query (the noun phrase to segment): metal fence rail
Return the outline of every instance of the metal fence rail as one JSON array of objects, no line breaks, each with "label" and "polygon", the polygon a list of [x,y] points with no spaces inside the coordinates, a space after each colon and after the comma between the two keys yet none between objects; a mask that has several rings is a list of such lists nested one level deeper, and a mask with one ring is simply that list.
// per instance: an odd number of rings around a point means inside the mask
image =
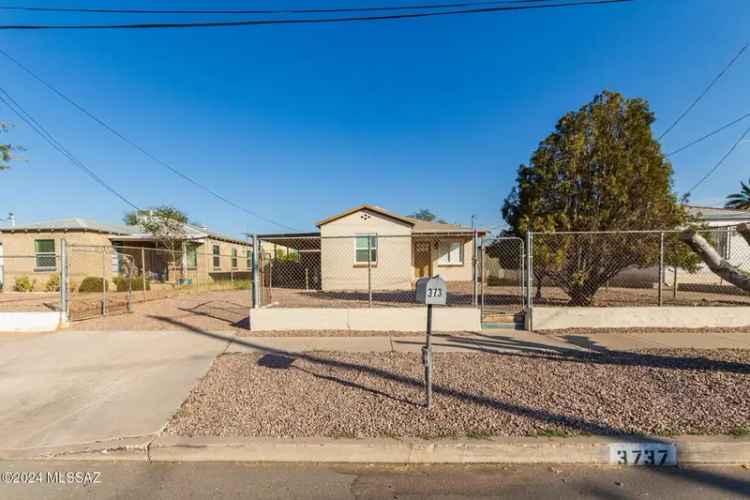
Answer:
[{"label": "metal fence rail", "polygon": [[367,234],[334,236],[296,236],[262,237],[259,243],[259,276],[261,305],[273,305],[281,307],[416,307],[414,285],[418,277],[440,274],[449,282],[449,306],[469,307],[478,305],[479,260],[473,238],[464,235],[455,237]]},{"label": "metal fence rail", "polygon": [[[528,290],[529,300],[535,306],[555,305],[560,306],[685,306],[750,305],[750,294],[728,283],[711,271],[680,237],[680,231],[608,231],[604,232],[580,232],[534,233],[529,235],[530,248],[527,273],[530,286]],[[717,251],[726,262],[744,272],[750,272],[750,247],[733,226],[698,231]]]}]

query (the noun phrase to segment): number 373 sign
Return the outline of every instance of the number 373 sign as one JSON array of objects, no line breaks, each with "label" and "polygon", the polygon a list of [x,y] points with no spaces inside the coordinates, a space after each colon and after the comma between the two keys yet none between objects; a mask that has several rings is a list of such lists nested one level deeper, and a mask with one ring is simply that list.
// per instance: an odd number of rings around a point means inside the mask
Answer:
[{"label": "number 373 sign", "polygon": [[671,443],[614,443],[609,446],[609,463],[615,465],[632,465],[655,466],[672,466],[677,465],[677,453],[676,446]]}]

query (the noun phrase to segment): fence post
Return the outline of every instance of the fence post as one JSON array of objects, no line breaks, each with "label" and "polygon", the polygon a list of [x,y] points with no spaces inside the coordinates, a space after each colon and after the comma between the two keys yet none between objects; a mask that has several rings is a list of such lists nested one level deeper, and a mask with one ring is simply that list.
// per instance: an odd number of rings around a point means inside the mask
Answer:
[{"label": "fence post", "polygon": [[132,282],[134,271],[134,259],[128,256],[133,262],[130,262],[130,265],[128,265],[127,281],[128,285],[127,304],[127,311],[132,314]]},{"label": "fence post", "polygon": [[477,281],[478,277],[477,268],[477,231],[478,230],[474,229],[472,235],[472,261],[473,275],[472,280],[473,284],[472,295],[472,305],[477,307],[477,298],[478,294],[477,287]]},{"label": "fence post", "polygon": [[675,264],[673,267],[673,299],[677,299],[678,276],[678,272],[677,267]]},{"label": "fence post", "polygon": [[524,270],[525,268],[525,260],[526,256],[524,252],[525,250],[525,245],[523,240],[519,238],[518,240],[513,240],[518,242],[519,246],[519,271],[520,293],[520,298],[521,302],[522,310],[524,310],[526,306],[526,274]]},{"label": "fence post", "polygon": [[663,306],[663,293],[664,271],[664,234],[663,230],[660,234],[659,266],[658,275],[659,282],[658,283],[658,305],[659,307]]},{"label": "fence post", "polygon": [[252,308],[257,308],[260,306],[259,299],[258,266],[258,238],[257,234],[253,234],[252,239],[252,261],[251,284],[252,304]]},{"label": "fence post", "polygon": [[106,247],[102,246],[102,308],[102,315],[105,316],[107,315],[107,292],[106,269]]},{"label": "fence post", "polygon": [[372,241],[372,237],[369,235],[367,236],[368,240],[368,307],[372,308],[372,272],[371,274],[372,265],[371,267],[372,261],[371,257],[372,255],[372,249],[371,245]]},{"label": "fence post", "polygon": [[69,280],[68,276],[69,272],[68,265],[68,251],[66,239],[61,239],[61,261],[60,265],[61,267],[60,290],[61,297],[60,298],[60,308],[62,315],[62,322],[69,322],[69,286],[68,282]]},{"label": "fence post", "polygon": [[480,322],[484,315],[484,305],[485,301],[484,292],[485,270],[485,239],[483,235],[480,242],[480,262],[479,267],[480,273],[479,277],[480,295]]},{"label": "fence post", "polygon": [[141,247],[142,281],[142,287],[144,304],[147,300],[147,295],[146,291],[147,287],[146,262],[145,255],[145,251],[144,247]]},{"label": "fence post", "polygon": [[533,301],[533,293],[532,289],[533,285],[533,232],[529,230],[527,233],[527,245],[526,243],[527,260],[526,299],[526,312],[525,317],[526,329],[529,331],[533,331],[533,321],[532,317]]},{"label": "fence post", "polygon": [[305,271],[305,290],[309,290],[309,270],[306,266]]}]

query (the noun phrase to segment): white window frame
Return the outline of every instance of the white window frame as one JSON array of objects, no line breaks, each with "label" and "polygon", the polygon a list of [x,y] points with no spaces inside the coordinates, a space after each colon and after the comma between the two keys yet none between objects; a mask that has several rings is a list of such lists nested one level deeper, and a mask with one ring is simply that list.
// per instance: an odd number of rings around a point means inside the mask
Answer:
[{"label": "white window frame", "polygon": [[[460,240],[440,240],[438,243],[438,255],[437,264],[442,267],[463,266],[465,262],[465,254],[464,250],[465,246],[464,242]],[[450,258],[453,252],[454,245],[458,245],[459,259],[455,262],[451,261]],[[443,253],[444,247],[447,244],[447,252]]]},{"label": "white window frame", "polygon": [[[377,264],[379,251],[378,238],[377,233],[363,233],[361,234],[356,234],[354,240],[354,255],[353,257],[355,266],[367,266],[369,262],[373,266]],[[372,239],[374,243],[372,246],[362,248],[358,248],[358,242],[360,238],[368,238]],[[359,261],[357,255],[358,251],[367,251],[369,247],[370,251],[370,257],[372,260]],[[372,259],[372,254],[374,252],[376,258]]]},{"label": "white window frame", "polygon": [[[57,263],[56,252],[57,244],[55,238],[41,238],[34,240],[34,245],[35,259],[34,264],[35,266],[34,271],[53,271],[57,270]],[[37,252],[37,241],[53,241],[53,252]],[[52,257],[54,264],[51,266],[39,266],[39,257]]]},{"label": "white window frame", "polygon": [[[221,271],[221,249],[220,245],[213,244],[212,247],[212,271]],[[218,257],[218,267],[216,264]],[[218,254],[217,250],[218,248]]]},{"label": "white window frame", "polygon": [[232,270],[236,270],[239,269],[239,253],[237,248],[236,247],[232,247],[230,251],[230,266]]},{"label": "white window frame", "polygon": [[[198,245],[187,243],[185,249],[185,266],[187,270],[197,270],[198,266]],[[190,256],[192,252],[194,259],[194,265],[191,264],[191,258]]]}]

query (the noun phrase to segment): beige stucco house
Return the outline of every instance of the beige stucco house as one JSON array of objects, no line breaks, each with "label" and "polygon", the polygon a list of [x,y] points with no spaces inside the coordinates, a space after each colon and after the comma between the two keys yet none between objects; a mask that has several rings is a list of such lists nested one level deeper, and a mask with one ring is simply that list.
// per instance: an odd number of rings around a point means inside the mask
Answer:
[{"label": "beige stucco house", "polygon": [[43,289],[50,276],[60,272],[60,254],[63,239],[68,245],[69,271],[72,282],[79,283],[86,277],[104,277],[109,280],[123,273],[123,262],[131,262],[136,275],[146,274],[152,282],[175,283],[179,280],[206,283],[229,278],[249,278],[251,266],[252,245],[242,239],[210,231],[206,228],[185,224],[182,232],[184,239],[173,256],[148,233],[138,226],[108,224],[82,218],[69,218],[0,228],[0,286],[5,290],[12,289],[17,278],[24,276],[35,282],[35,289]]},{"label": "beige stucco house", "polygon": [[[306,276],[314,273],[316,287],[325,291],[348,290],[397,290],[412,289],[417,278],[439,274],[449,282],[471,282],[474,274],[475,238],[484,235],[485,231],[459,225],[424,221],[392,212],[377,206],[364,204],[323,219],[316,223],[320,233],[264,235],[263,240],[297,250]],[[274,286],[284,286],[284,275],[277,271]]]}]

